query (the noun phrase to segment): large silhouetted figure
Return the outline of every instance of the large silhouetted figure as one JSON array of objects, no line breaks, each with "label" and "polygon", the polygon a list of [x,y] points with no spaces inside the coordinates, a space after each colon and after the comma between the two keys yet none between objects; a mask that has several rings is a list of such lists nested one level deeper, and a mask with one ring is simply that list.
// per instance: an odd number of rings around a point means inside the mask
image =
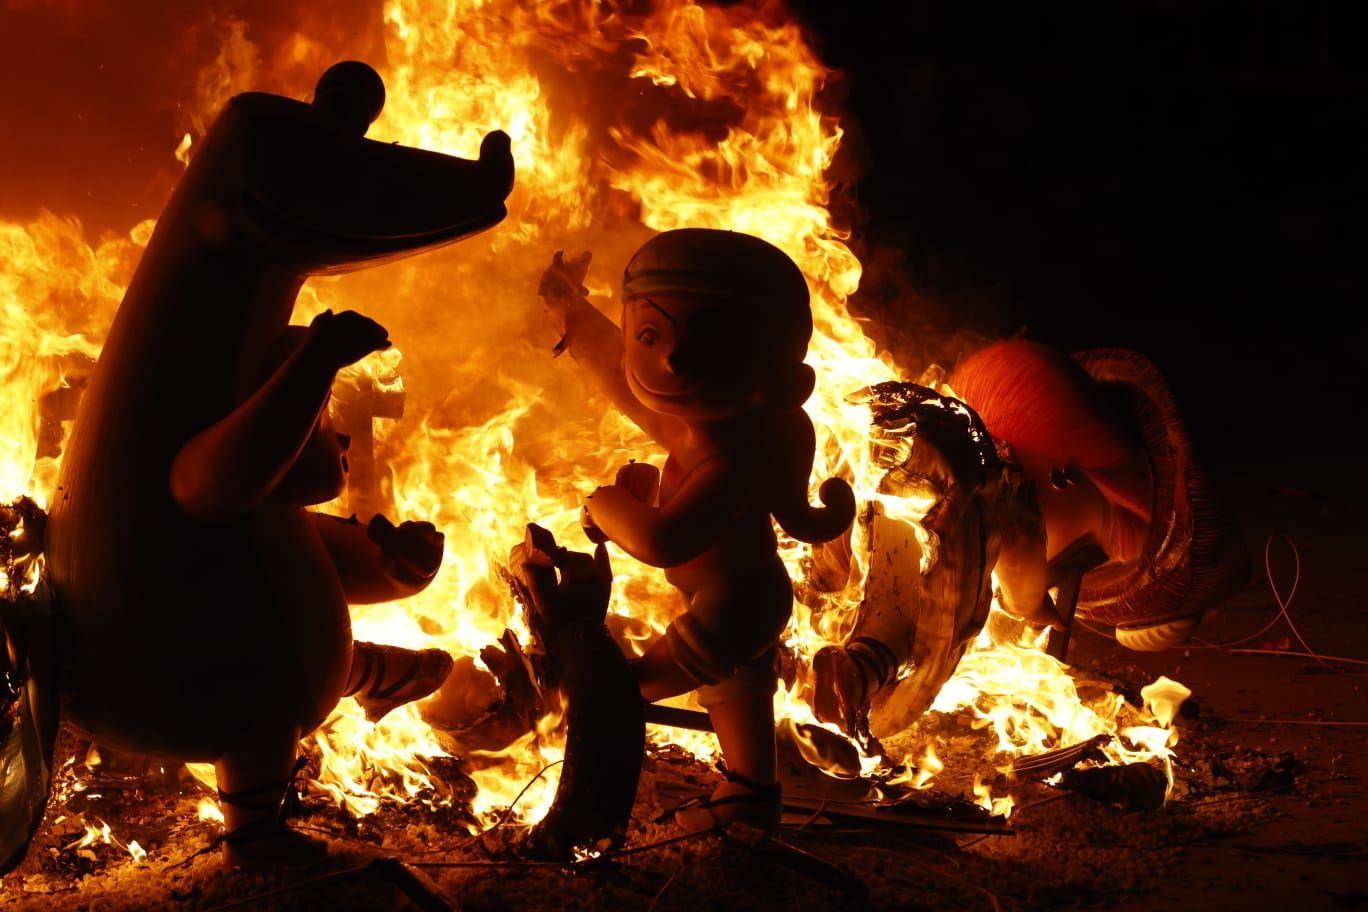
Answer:
[{"label": "large silhouetted figure", "polygon": [[47,558],[70,676],[69,722],[102,744],[173,760],[215,762],[227,823],[227,860],[242,867],[305,860],[320,855],[322,846],[286,828],[278,813],[301,736],[320,724],[347,690],[357,690],[372,717],[437,686],[451,663],[444,653],[353,645],[347,604],[411,595],[429,582],[441,559],[441,537],[426,523],[349,523],[302,509],[337,493],[346,440],[326,426],[325,408],[336,371],[389,344],[384,328],[357,313],[324,314],[307,326],[288,327],[299,289],[310,275],[354,270],[458,240],[501,221],[514,176],[507,136],[487,135],[476,161],[365,139],[384,102],[384,84],[366,64],[345,61],[323,74],[311,103],[263,93],[242,93],[228,103],[198,149],[161,217],[118,313],[72,429],[50,518]]}]

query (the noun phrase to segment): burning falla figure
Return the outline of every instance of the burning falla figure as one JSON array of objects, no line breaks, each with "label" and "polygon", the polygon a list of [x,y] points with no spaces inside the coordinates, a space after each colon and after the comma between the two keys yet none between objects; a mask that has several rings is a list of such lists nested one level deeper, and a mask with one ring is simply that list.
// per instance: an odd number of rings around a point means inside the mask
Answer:
[{"label": "burning falla figure", "polygon": [[[999,586],[1004,610],[1037,626],[1056,628],[1050,643],[1065,642],[1072,615],[1112,628],[1118,641],[1135,650],[1159,650],[1181,644],[1212,608],[1243,586],[1248,576],[1248,557],[1201,471],[1167,382],[1150,361],[1132,350],[1100,349],[1072,355],[1025,339],[1011,339],[985,346],[957,364],[947,380],[968,420],[965,431],[907,420],[918,411],[891,400],[875,404],[876,426],[881,409],[899,419],[893,425],[916,427],[908,459],[887,477],[915,475],[937,495],[924,523],[939,547],[929,570],[914,569],[920,550],[910,532],[874,516],[870,582],[853,630],[842,645],[823,648],[814,659],[815,713],[855,734],[891,735],[905,728],[926,710],[987,615],[991,571]],[[970,438],[982,438],[987,447],[965,447]],[[922,409],[921,421],[943,411]],[[897,591],[898,566],[906,584]]]},{"label": "burning falla figure", "polygon": [[351,270],[458,240],[501,221],[514,170],[505,135],[488,135],[476,162],[363,138],[384,102],[384,86],[370,66],[347,61],[323,74],[311,104],[257,92],[232,98],[209,131],[164,211],[125,296],[72,429],[50,518],[47,558],[69,680],[66,719],[95,742],[172,761],[213,761],[224,805],[227,861],[246,866],[296,862],[321,856],[322,845],[288,829],[278,815],[301,737],[323,721],[345,692],[357,692],[372,719],[439,686],[452,661],[443,653],[353,643],[347,604],[411,596],[429,583],[441,560],[442,538],[426,523],[348,522],[303,509],[337,495],[344,477],[346,440],[329,427],[325,409],[336,371],[389,344],[384,328],[357,313],[322,314],[307,327],[288,325],[298,292],[309,275]]},{"label": "burning falla figure", "polygon": [[778,248],[746,234],[710,229],[681,229],[658,234],[634,255],[624,273],[621,329],[591,305],[582,286],[590,255],[567,261],[557,254],[539,289],[569,351],[622,412],[670,452],[661,473],[645,463],[631,463],[619,472],[616,484],[596,489],[584,505],[584,524],[592,539],[611,540],[642,562],[662,568],[686,601],[686,609],[634,665],[642,695],[649,702],[696,690],[719,737],[728,777],[710,797],[676,813],[679,825],[695,831],[738,818],[759,826],[777,826],[780,809],[772,699],[777,680],[776,646],[792,612],[793,586],[778,555],[771,515],[795,538],[814,543],[841,536],[854,517],[854,497],[847,483],[833,478],[822,484],[820,509],[808,502],[808,482],[814,456],[814,430],[801,406],[813,390],[815,373],[803,363],[812,329],[808,288],[797,266]]}]

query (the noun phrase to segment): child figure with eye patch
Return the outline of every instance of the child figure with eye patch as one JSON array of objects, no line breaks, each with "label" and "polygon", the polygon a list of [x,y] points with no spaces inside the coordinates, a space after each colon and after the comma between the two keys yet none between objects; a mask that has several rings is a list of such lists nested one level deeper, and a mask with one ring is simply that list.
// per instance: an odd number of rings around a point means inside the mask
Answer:
[{"label": "child figure with eye patch", "polygon": [[854,497],[846,482],[830,478],[820,487],[821,507],[810,505],[807,489],[816,447],[813,427],[802,406],[813,390],[816,375],[804,362],[812,329],[808,285],[788,255],[761,239],[731,231],[688,228],[659,233],[635,254],[624,272],[621,329],[590,304],[582,284],[590,260],[587,252],[567,262],[559,252],[542,278],[540,293],[565,347],[626,416],[669,452],[662,473],[645,463],[631,463],[619,472],[616,484],[597,488],[585,502],[583,521],[592,540],[610,540],[645,564],[660,567],[685,600],[685,610],[634,664],[641,693],[650,702],[692,691],[708,711],[722,750],[726,779],[709,798],[678,809],[676,823],[693,832],[737,820],[767,828],[778,827],[780,807],[773,708],[778,643],[792,613],[793,587],[778,553],[772,517],[793,537],[812,544],[838,537],[854,520]]}]

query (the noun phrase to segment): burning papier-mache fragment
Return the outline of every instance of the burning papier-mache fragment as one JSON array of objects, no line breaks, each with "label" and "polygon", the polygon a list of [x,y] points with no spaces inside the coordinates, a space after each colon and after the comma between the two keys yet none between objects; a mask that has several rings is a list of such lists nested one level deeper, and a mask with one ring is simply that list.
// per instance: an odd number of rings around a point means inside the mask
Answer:
[{"label": "burning papier-mache fragment", "polygon": [[490,753],[502,751],[533,729],[545,708],[542,692],[534,680],[529,661],[513,631],[506,629],[497,643],[482,647],[480,657],[486,668],[480,668],[470,656],[458,658],[451,673],[437,695],[420,708],[421,719],[429,725],[442,748],[455,756],[468,758],[474,753]]},{"label": "burning papier-mache fragment", "polygon": [[347,602],[386,601],[417,593],[430,582],[442,557],[442,537],[427,523],[350,522],[303,509],[335,497],[345,481],[347,440],[330,428],[325,408],[337,371],[390,344],[384,328],[355,312],[323,313],[309,327],[287,325],[308,276],[350,271],[451,243],[501,221],[514,176],[507,136],[487,135],[476,161],[364,138],[385,103],[384,85],[371,67],[355,61],[332,66],[319,80],[311,103],[252,91],[232,98],[209,129],[161,216],[123,299],[73,424],[50,517],[47,561],[65,639],[58,645],[71,672],[69,721],[96,742],[169,760],[214,761],[227,824],[226,859],[245,866],[317,858],[323,846],[284,827],[278,812],[301,736],[322,722],[345,691],[355,689],[371,720],[436,688],[452,662],[445,653],[353,643]]},{"label": "burning papier-mache fragment", "polygon": [[843,645],[823,648],[814,658],[814,709],[820,719],[840,724],[849,734],[885,737],[906,729],[929,707],[988,616],[992,595],[991,572],[997,558],[997,514],[1016,499],[1016,484],[1006,478],[993,443],[973,411],[960,402],[917,384],[886,382],[863,391],[875,428],[872,442],[877,464],[886,469],[877,491],[892,501],[925,504],[925,516],[893,515],[877,497],[860,516],[868,546],[868,582],[854,628]]},{"label": "burning papier-mache fragment", "polygon": [[567,739],[559,783],[551,808],[526,838],[525,850],[536,857],[571,861],[594,857],[624,841],[637,789],[645,747],[645,718],[637,681],[627,660],[605,625],[613,576],[604,544],[600,543],[592,556],[562,548],[547,530],[529,523],[525,541],[511,550],[507,578],[524,607],[540,653],[536,663],[543,688],[561,690],[566,700]]},{"label": "burning papier-mache fragment", "polygon": [[1041,344],[1013,339],[988,346],[958,364],[946,384],[962,401],[892,383],[873,388],[879,462],[890,466],[879,490],[932,501],[925,518],[912,522],[888,515],[877,497],[864,514],[870,573],[853,632],[842,645],[823,648],[814,659],[816,713],[852,733],[891,735],[910,725],[932,702],[987,616],[995,573],[1004,610],[1035,625],[1067,633],[1073,614],[1115,628],[1118,640],[1133,649],[1161,649],[1183,641],[1208,610],[1242,586],[1248,574],[1248,559],[1200,470],[1169,388],[1156,368],[1138,353],[1120,350],[1087,351],[1073,358]]}]

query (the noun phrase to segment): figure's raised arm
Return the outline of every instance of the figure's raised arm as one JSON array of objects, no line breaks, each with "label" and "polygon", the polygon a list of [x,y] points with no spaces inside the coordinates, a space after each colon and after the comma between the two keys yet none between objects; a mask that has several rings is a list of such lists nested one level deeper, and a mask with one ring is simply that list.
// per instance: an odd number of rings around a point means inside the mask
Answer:
[{"label": "figure's raised arm", "polygon": [[562,336],[555,353],[568,350],[578,365],[586,370],[619,410],[656,442],[668,448],[682,428],[677,420],[648,409],[637,399],[628,386],[623,369],[623,345],[620,328],[589,302],[583,283],[591,257],[587,251],[567,261],[559,250],[542,276],[538,292],[555,327]]},{"label": "figure's raised arm", "polygon": [[308,329],[297,333],[301,340],[261,386],[228,415],[191,438],[174,457],[169,480],[172,493],[179,506],[192,516],[211,517],[247,512],[260,504],[272,493],[298,457],[327,402],[337,371],[370,353],[390,346],[385,328],[353,311],[334,314],[329,310],[315,319]]}]

